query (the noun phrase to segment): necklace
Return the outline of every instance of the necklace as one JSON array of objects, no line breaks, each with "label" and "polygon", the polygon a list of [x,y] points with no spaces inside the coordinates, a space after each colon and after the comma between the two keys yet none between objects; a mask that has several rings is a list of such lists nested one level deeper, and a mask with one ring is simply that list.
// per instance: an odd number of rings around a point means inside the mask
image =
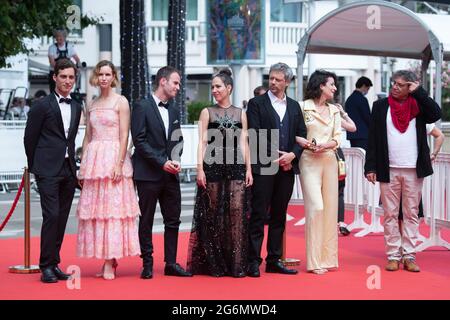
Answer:
[{"label": "necklace", "polygon": [[227,109],[231,107],[233,105],[231,104],[227,106],[223,106],[219,104],[216,105],[223,109]]}]

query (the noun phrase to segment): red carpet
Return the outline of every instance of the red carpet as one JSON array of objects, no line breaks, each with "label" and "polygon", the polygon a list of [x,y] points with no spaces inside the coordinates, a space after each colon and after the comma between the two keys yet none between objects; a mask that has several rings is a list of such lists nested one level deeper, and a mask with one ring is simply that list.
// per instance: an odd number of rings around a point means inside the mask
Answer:
[{"label": "red carpet", "polygon": [[[81,270],[80,289],[70,289],[64,281],[54,284],[42,284],[39,280],[39,274],[24,275],[8,273],[8,266],[23,264],[23,239],[0,240],[2,251],[0,258],[0,300],[19,299],[120,299],[184,300],[237,299],[261,300],[350,299],[450,299],[450,252],[443,248],[433,248],[417,254],[417,260],[422,270],[420,273],[412,273],[402,270],[395,272],[387,272],[383,269],[385,262],[383,235],[370,235],[363,238],[356,238],[351,235],[339,238],[339,269],[323,275],[310,274],[305,271],[305,252],[304,227],[294,226],[302,215],[302,207],[290,207],[288,213],[296,218],[288,222],[287,257],[302,259],[298,275],[292,276],[262,273],[261,278],[213,278],[206,276],[196,276],[192,278],[163,277],[162,234],[154,235],[155,259],[154,278],[150,280],[139,280],[141,261],[139,257],[120,259],[116,281],[107,281],[95,277],[103,262],[97,260],[77,258],[75,254],[75,235],[66,236],[63,247],[61,268],[66,268],[70,265],[78,265]],[[367,282],[370,275],[366,271],[369,266],[378,266],[380,270],[380,289],[368,289]],[[179,244],[179,263],[185,265],[189,233],[181,233]],[[32,238],[32,263],[37,265],[39,250],[39,238]],[[447,241],[450,237],[450,232],[445,231],[443,236]],[[352,213],[347,211],[347,218],[351,218]],[[426,235],[426,226],[420,230]]]}]

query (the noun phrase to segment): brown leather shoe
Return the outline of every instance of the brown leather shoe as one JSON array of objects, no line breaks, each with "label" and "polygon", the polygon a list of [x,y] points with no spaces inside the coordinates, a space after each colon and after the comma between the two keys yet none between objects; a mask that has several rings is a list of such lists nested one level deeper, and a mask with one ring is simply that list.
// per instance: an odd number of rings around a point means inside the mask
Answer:
[{"label": "brown leather shoe", "polygon": [[398,271],[399,269],[399,261],[395,260],[388,260],[388,264],[385,266],[385,270],[390,271]]},{"label": "brown leather shoe", "polygon": [[403,263],[404,265],[404,269],[411,272],[420,272],[420,268],[419,267],[415,262],[413,259],[404,259]]}]

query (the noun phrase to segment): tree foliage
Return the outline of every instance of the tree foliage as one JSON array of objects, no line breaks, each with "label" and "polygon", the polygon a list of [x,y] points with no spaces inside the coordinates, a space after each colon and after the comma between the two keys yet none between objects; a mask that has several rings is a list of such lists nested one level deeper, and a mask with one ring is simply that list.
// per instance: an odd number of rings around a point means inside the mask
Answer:
[{"label": "tree foliage", "polygon": [[[67,12],[67,8],[73,4],[73,0],[0,0],[0,68],[7,66],[6,59],[11,56],[21,53],[28,53],[32,50],[26,46],[25,39],[31,39],[36,37],[51,36],[54,29],[67,26],[68,19],[75,17]],[[79,20],[81,28],[85,28],[89,25],[98,23],[98,19],[81,15]]]}]

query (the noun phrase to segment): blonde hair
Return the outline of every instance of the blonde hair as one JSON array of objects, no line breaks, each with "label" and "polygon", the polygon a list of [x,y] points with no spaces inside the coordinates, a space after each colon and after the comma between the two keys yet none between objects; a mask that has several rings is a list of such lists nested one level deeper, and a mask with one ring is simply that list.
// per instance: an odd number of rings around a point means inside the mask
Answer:
[{"label": "blonde hair", "polygon": [[111,87],[116,87],[119,83],[119,81],[117,71],[114,65],[111,61],[105,60],[101,60],[103,61],[98,62],[94,69],[93,73],[90,77],[89,82],[91,85],[96,87],[99,86],[98,75],[100,71],[101,68],[105,66],[109,66],[111,68],[114,79],[112,83],[111,82]]}]

